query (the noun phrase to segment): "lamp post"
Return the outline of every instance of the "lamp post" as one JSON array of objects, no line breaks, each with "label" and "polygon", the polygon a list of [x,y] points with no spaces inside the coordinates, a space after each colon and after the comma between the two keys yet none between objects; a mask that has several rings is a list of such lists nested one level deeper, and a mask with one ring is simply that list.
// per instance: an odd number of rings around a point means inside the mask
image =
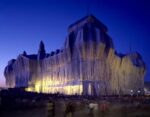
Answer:
[{"label": "lamp post", "polygon": [[133,90],[130,90],[130,94],[132,98],[133,95]]},{"label": "lamp post", "polygon": [[141,91],[139,89],[137,92],[138,97],[139,96]]}]

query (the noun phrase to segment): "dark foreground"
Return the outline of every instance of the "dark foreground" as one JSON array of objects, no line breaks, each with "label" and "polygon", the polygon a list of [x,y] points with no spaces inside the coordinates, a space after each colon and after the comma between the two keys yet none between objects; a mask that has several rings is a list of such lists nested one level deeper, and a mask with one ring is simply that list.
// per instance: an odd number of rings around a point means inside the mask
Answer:
[{"label": "dark foreground", "polygon": [[83,96],[85,97],[77,96],[66,96],[57,94],[53,95],[38,94],[32,93],[27,93],[23,91],[18,91],[14,90],[16,91],[5,91],[1,92],[0,111],[0,117],[150,117],[150,97],[140,96],[115,96],[95,97],[91,97]]}]

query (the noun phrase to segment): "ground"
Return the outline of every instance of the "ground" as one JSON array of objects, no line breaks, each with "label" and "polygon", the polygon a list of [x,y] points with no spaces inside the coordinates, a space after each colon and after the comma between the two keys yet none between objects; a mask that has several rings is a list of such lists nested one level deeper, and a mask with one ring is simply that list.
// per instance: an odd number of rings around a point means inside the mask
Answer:
[{"label": "ground", "polygon": [[[69,105],[67,104],[71,104],[74,109],[72,117],[150,117],[150,113],[149,112],[150,108],[150,104],[141,104],[138,102],[120,102],[117,100],[112,101],[96,100],[81,100],[83,99],[77,100],[64,99],[60,99],[54,100],[53,98],[52,102],[47,101],[43,101],[43,106],[29,109],[11,110],[13,111],[8,110],[2,111],[0,117],[53,117],[49,115],[52,113],[51,108],[55,108],[55,117],[65,117],[65,115],[66,107]],[[90,104],[93,105],[92,110],[88,109],[90,108]],[[49,103],[53,103],[55,105],[54,107]],[[104,105],[105,107],[102,106]],[[71,108],[70,106],[69,108]]]}]

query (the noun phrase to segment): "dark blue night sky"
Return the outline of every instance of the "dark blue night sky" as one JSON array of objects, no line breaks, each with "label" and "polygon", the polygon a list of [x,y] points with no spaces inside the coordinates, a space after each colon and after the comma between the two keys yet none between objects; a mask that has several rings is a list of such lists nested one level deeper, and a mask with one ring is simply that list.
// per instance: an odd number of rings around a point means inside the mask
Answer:
[{"label": "dark blue night sky", "polygon": [[[8,60],[15,58],[21,53],[25,50],[29,54],[33,53],[37,53],[40,40],[43,40],[45,44],[48,53],[54,50],[61,48],[63,45],[67,34],[67,30],[68,26],[89,13],[93,14],[107,26],[109,30],[109,34],[113,39],[115,47],[118,52],[125,53],[130,53],[130,46],[132,52],[138,51],[142,56],[147,66],[147,74],[144,80],[150,80],[150,70],[149,72],[150,64],[150,0],[0,0],[0,86],[5,84],[5,79],[3,75],[4,68],[7,64]],[[88,13],[87,6],[90,6]]]}]

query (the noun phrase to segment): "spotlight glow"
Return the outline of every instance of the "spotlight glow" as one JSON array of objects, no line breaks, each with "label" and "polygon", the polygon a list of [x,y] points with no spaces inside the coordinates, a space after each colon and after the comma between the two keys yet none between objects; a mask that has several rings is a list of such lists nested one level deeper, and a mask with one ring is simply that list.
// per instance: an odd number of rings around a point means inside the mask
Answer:
[{"label": "spotlight glow", "polygon": [[40,80],[36,81],[35,85],[33,86],[35,87],[30,87],[26,88],[26,91],[33,92],[41,93],[39,92],[46,93],[58,93],[58,92],[63,94],[72,95],[76,94],[81,95],[83,90],[82,85],[80,83],[72,85],[71,83],[73,82],[69,81],[64,81],[54,80],[50,80],[50,78],[45,78],[44,80]]}]

